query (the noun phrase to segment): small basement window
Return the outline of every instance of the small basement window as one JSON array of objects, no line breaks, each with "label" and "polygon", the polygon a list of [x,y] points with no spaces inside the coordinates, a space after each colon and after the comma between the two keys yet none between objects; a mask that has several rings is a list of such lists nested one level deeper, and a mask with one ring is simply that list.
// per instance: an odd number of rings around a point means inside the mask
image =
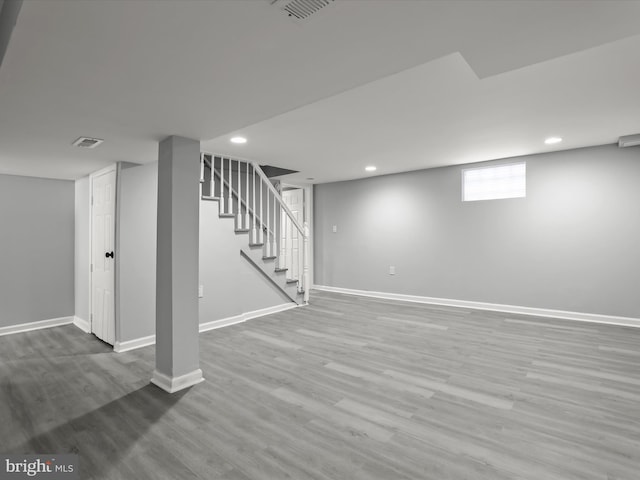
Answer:
[{"label": "small basement window", "polygon": [[516,198],[526,197],[526,162],[487,166],[483,167],[462,169],[462,197],[463,201],[471,201]]}]

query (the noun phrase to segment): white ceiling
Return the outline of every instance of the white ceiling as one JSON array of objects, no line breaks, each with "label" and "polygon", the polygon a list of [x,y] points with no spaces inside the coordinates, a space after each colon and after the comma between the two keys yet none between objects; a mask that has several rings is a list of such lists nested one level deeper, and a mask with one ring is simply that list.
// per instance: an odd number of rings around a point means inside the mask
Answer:
[{"label": "white ceiling", "polygon": [[[471,1],[339,0],[304,22],[293,22],[265,0],[157,1],[28,0],[24,2],[0,72],[0,173],[74,179],[115,161],[145,163],[157,160],[157,142],[171,133],[199,139],[204,149],[302,171],[291,182],[312,177],[321,182],[363,177],[365,164],[377,164],[379,174],[548,151],[542,140],[550,134],[565,137],[561,149],[616,142],[618,136],[640,132],[640,1]],[[95,151],[72,148],[71,142],[82,135],[106,139]],[[232,133],[246,134],[250,142],[238,147],[227,142]]]}]

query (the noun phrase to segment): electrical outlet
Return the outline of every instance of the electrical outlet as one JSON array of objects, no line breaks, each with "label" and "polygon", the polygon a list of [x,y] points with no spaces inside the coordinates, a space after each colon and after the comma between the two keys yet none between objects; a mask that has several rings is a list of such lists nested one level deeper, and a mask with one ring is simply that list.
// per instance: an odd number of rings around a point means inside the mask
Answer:
[{"label": "electrical outlet", "polygon": [[390,266],[389,269],[389,274],[391,275],[395,275],[396,271],[395,270],[395,266]]},{"label": "electrical outlet", "polygon": [[337,225],[333,225],[332,229],[333,233],[337,233]]},{"label": "electrical outlet", "polygon": [[204,296],[204,287],[203,285],[199,285],[198,290],[198,297],[201,298]]}]

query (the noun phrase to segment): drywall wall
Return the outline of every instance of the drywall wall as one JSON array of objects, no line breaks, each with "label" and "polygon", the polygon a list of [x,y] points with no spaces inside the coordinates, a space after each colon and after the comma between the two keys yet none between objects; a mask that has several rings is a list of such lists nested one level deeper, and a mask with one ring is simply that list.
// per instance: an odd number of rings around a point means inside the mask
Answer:
[{"label": "drywall wall", "polygon": [[[315,284],[335,287],[617,316],[640,318],[640,247],[640,187],[640,147],[622,149],[610,145],[517,158],[527,162],[527,197],[519,199],[461,202],[461,167],[449,167],[315,186]],[[396,275],[389,275],[389,266],[396,266]]]},{"label": "drywall wall", "polygon": [[0,327],[70,316],[74,315],[74,185],[73,181],[43,179],[30,177],[0,175]]},{"label": "drywall wall", "polygon": [[119,286],[117,293],[117,337],[121,342],[155,334],[155,313],[156,255],[157,162],[145,165],[119,169],[118,202],[119,219],[116,232],[118,238],[117,263]]},{"label": "drywall wall", "polygon": [[90,184],[88,176],[75,181],[75,242],[74,283],[75,315],[86,322],[90,322],[89,290],[90,274]]},{"label": "drywall wall", "polygon": [[234,233],[234,218],[219,218],[218,213],[218,203],[213,201],[202,201],[200,208],[200,282],[205,294],[200,300],[200,322],[204,323],[235,316],[245,313],[291,302],[244,258],[240,254],[240,247],[247,248],[249,242],[247,233],[241,234]]},{"label": "drywall wall", "polygon": [[[121,169],[119,180],[119,221],[117,229],[119,249],[118,328],[118,341],[124,342],[155,334],[156,230],[157,186],[157,163]],[[200,259],[199,263],[200,281],[204,289],[204,295],[199,302],[199,323],[206,323],[286,303],[286,299],[258,272],[253,269],[239,254],[241,241],[234,232],[233,219],[218,218],[218,202],[202,201],[200,207]]]}]

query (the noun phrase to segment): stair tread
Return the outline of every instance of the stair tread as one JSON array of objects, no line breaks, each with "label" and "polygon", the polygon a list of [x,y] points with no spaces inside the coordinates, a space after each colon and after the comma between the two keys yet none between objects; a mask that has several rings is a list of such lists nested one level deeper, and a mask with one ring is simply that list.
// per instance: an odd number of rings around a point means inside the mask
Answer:
[{"label": "stair tread", "polygon": [[278,273],[285,272],[289,269],[286,268],[276,268],[275,271],[276,272]]},{"label": "stair tread", "polygon": [[263,260],[272,260],[278,258],[275,256],[262,256]]},{"label": "stair tread", "polygon": [[214,201],[218,201],[219,199],[219,197],[203,195],[202,196],[201,198],[204,200]]},{"label": "stair tread", "polygon": [[286,282],[287,284],[291,284],[296,283],[299,281],[296,279],[287,279]]},{"label": "stair tread", "polygon": [[252,247],[263,247],[264,245],[264,243],[249,243],[249,246]]},{"label": "stair tread", "polygon": [[247,233],[251,230],[247,229],[237,229],[239,228],[235,229],[235,232],[238,233]]},{"label": "stair tread", "polygon": [[221,213],[220,212],[219,217],[226,218],[235,218],[235,214],[231,213]]}]

